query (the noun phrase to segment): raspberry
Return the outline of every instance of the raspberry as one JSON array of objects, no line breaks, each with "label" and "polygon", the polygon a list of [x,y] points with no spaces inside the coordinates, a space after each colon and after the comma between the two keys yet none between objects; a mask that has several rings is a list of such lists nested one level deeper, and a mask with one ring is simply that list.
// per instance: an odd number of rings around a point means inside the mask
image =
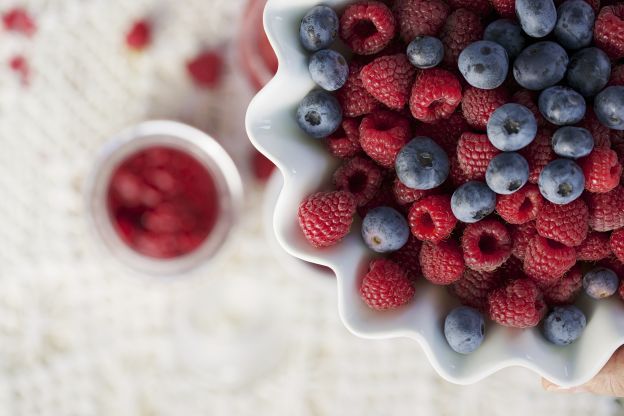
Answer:
[{"label": "raspberry", "polygon": [[352,118],[344,118],[338,130],[326,138],[326,144],[331,154],[340,158],[346,158],[353,157],[361,151],[359,140],[359,120]]},{"label": "raspberry", "polygon": [[449,286],[450,293],[460,300],[463,305],[470,306],[485,312],[488,306],[487,299],[490,292],[500,286],[501,280],[497,272],[482,272],[466,269],[463,275],[460,279]]},{"label": "raspberry", "polygon": [[576,253],[574,247],[569,247],[555,241],[536,235],[529,243],[527,247],[524,259],[524,271],[528,276],[541,284],[547,284],[558,279],[574,265],[576,261]]},{"label": "raspberry", "polygon": [[502,17],[509,18],[515,18],[515,0],[490,0],[491,3],[496,12]]},{"label": "raspberry", "polygon": [[457,222],[457,220],[451,211],[450,196],[446,195],[430,195],[414,203],[409,211],[408,220],[412,234],[420,240],[436,243],[441,241],[450,236]]},{"label": "raspberry", "polygon": [[394,309],[407,303],[412,299],[415,293],[415,289],[403,268],[397,264],[389,260],[383,259],[372,260],[370,264],[368,273],[364,277],[360,289],[360,294],[365,303],[372,309],[383,310]]},{"label": "raspberry", "polygon": [[125,40],[127,46],[132,49],[137,50],[141,50],[146,48],[150,44],[151,40],[151,24],[146,20],[142,19],[133,23],[129,31],[127,32]]},{"label": "raspberry", "polygon": [[453,155],[450,159],[450,168],[449,177],[451,182],[453,186],[458,187],[471,180],[469,176],[464,171],[461,167],[458,160],[457,155]]},{"label": "raspberry", "polygon": [[344,162],[335,172],[333,178],[336,190],[350,192],[353,196],[358,207],[362,206],[369,202],[377,193],[382,183],[383,178],[382,173],[375,163],[367,159],[360,157],[355,157]]},{"label": "raspberry", "polygon": [[523,105],[529,109],[534,115],[538,125],[538,127],[543,127],[549,124],[545,118],[544,118],[539,110],[537,102],[538,100],[538,94],[537,92],[524,89],[520,89],[513,94],[511,100],[515,103]]},{"label": "raspberry", "polygon": [[624,85],[624,64],[618,64],[620,65],[615,65],[612,69],[610,79],[608,85],[609,86],[620,86]]},{"label": "raspberry", "polygon": [[585,189],[590,192],[599,193],[603,193],[608,192],[615,188],[619,184],[622,173],[622,166],[619,162],[618,157],[616,152],[610,149],[604,149],[596,148],[588,156],[578,160],[578,164],[583,170],[585,178]]},{"label": "raspberry", "polygon": [[300,205],[298,211],[298,216],[299,224],[307,240],[315,247],[324,247],[331,246],[339,242],[349,231],[352,222],[356,207],[355,198],[350,193],[342,191],[336,191],[332,192],[320,192],[307,197]]},{"label": "raspberry", "polygon": [[432,283],[439,285],[448,285],[460,279],[465,268],[463,257],[461,250],[455,241],[451,240],[447,240],[436,244],[427,242],[424,243],[420,252],[420,260],[423,276]]},{"label": "raspberry", "polygon": [[622,229],[617,230],[612,233],[610,238],[609,243],[611,250],[616,257],[619,261],[624,263],[624,228],[620,228]]},{"label": "raspberry", "polygon": [[549,162],[553,161],[556,157],[552,149],[551,142],[552,130],[543,128],[545,129],[538,129],[536,137],[532,143],[520,152],[526,159],[529,164],[530,171],[529,176],[529,182],[533,183],[537,183],[540,174],[543,169]]},{"label": "raspberry", "polygon": [[461,102],[462,94],[461,85],[456,76],[450,72],[436,68],[421,71],[416,77],[412,90],[409,104],[412,115],[418,120],[429,123],[449,118]]},{"label": "raspberry", "polygon": [[511,237],[513,242],[512,253],[515,257],[521,260],[524,260],[529,243],[537,234],[534,222],[529,222],[513,227],[512,226]]},{"label": "raspberry", "polygon": [[2,15],[2,20],[6,30],[22,34],[29,37],[35,33],[37,28],[34,20],[27,10],[19,7],[10,9]]},{"label": "raspberry", "polygon": [[526,278],[522,278],[511,281],[504,287],[495,290],[488,296],[489,314],[491,319],[501,325],[510,327],[523,328],[533,327],[538,324],[546,312],[546,306],[541,292],[534,282]]},{"label": "raspberry", "polygon": [[577,256],[577,260],[586,261],[598,261],[607,258],[611,253],[611,249],[609,245],[609,234],[590,231],[585,240],[576,248]]},{"label": "raspberry", "polygon": [[360,137],[360,145],[367,155],[380,165],[391,169],[394,165],[395,159],[398,153],[407,142],[410,137],[410,130],[409,121],[405,118],[398,114],[390,111],[378,111],[364,117],[359,127]]},{"label": "raspberry", "polygon": [[349,68],[349,74],[344,86],[336,92],[336,96],[343,110],[344,117],[356,117],[370,113],[381,107],[381,104],[371,95],[367,92],[360,77],[360,73],[363,65],[356,61],[351,61]]},{"label": "raspberry", "polygon": [[484,131],[486,129],[487,123],[491,115],[496,109],[509,101],[508,91],[503,87],[490,90],[479,89],[474,87],[469,87],[464,90],[462,102],[462,112],[464,117],[469,124],[476,129]]},{"label": "raspberry", "polygon": [[484,29],[482,24],[478,15],[471,11],[464,9],[457,9],[449,15],[440,34],[440,39],[444,46],[444,54],[443,63],[450,68],[456,68],[458,57],[462,50],[466,48],[469,44],[482,39]]},{"label": "raspberry", "polygon": [[575,300],[580,293],[582,288],[582,280],[583,274],[580,266],[576,265],[561,278],[551,285],[546,285],[542,290],[545,302],[550,306],[556,306],[569,304],[573,304]]},{"label": "raspberry", "polygon": [[360,217],[364,218],[370,209],[382,206],[387,206],[395,209],[400,212],[402,212],[402,209],[400,205],[396,203],[392,189],[392,182],[385,179],[379,190],[375,196],[366,204],[356,209]]},{"label": "raspberry", "polygon": [[620,261],[614,256],[610,256],[599,263],[599,265],[610,269],[615,272],[618,277],[624,281],[624,263]]},{"label": "raspberry", "polygon": [[496,220],[490,219],[486,219],[476,223],[468,224],[465,229],[461,239],[465,263],[468,268],[479,271],[493,271],[503,264],[510,257],[512,248],[512,242],[510,234],[504,225]]},{"label": "raspberry", "polygon": [[578,126],[587,129],[591,133],[594,140],[594,149],[603,148],[610,148],[611,144],[610,137],[611,133],[609,128],[605,126],[599,121],[591,107],[588,107],[585,116]]},{"label": "raspberry", "polygon": [[381,51],[388,45],[393,38],[396,30],[396,26],[394,17],[391,11],[385,4],[375,1],[361,1],[348,6],[344,11],[340,19],[340,37],[356,54],[365,55],[371,55]]},{"label": "raspberry", "polygon": [[594,41],[596,46],[604,51],[614,60],[616,60],[624,57],[624,4],[620,4],[615,5],[602,8],[596,18],[594,29]]},{"label": "raspberry", "polygon": [[586,194],[586,201],[589,208],[589,224],[592,229],[596,231],[610,231],[624,227],[624,211],[622,208],[624,205],[624,187],[621,185],[611,191],[606,193],[597,194],[593,193]]},{"label": "raspberry", "polygon": [[505,221],[511,224],[522,224],[536,219],[544,200],[537,186],[533,184],[527,184],[516,192],[508,195],[499,195],[497,198],[496,211]]},{"label": "raspberry", "polygon": [[462,133],[470,129],[467,122],[459,111],[456,111],[447,119],[432,123],[420,123],[416,128],[416,135],[429,137],[435,141],[450,155],[455,155],[457,143]]},{"label": "raspberry", "polygon": [[406,244],[400,249],[392,253],[389,258],[396,263],[401,265],[404,268],[411,280],[415,280],[422,274],[419,260],[419,256],[422,244],[418,239],[410,235],[410,236]]},{"label": "raspberry", "polygon": [[436,36],[442,27],[449,13],[449,8],[445,2],[441,0],[396,0],[394,9],[402,39],[406,42],[411,42],[416,36]]},{"label": "raspberry", "polygon": [[203,51],[187,63],[187,72],[198,87],[211,89],[217,86],[221,78],[223,66],[223,60],[220,54],[214,51]]},{"label": "raspberry", "polygon": [[410,204],[419,200],[428,195],[432,191],[426,190],[418,190],[410,188],[406,186],[396,177],[393,184],[393,191],[395,198],[396,202],[401,205],[405,205]]},{"label": "raspberry", "polygon": [[523,270],[523,261],[514,256],[512,256],[504,263],[494,272],[498,275],[501,282],[506,282],[510,280],[526,277]]},{"label": "raspberry", "polygon": [[459,164],[461,168],[471,180],[484,180],[486,171],[489,163],[500,151],[494,147],[488,139],[487,135],[465,132],[460,137],[457,148],[457,156]]},{"label": "raspberry", "polygon": [[554,204],[547,201],[543,203],[536,221],[536,228],[539,235],[550,239],[571,247],[578,246],[584,241],[587,236],[588,230],[588,209],[586,204],[582,199],[578,199],[570,203],[563,205]]},{"label": "raspberry", "polygon": [[405,105],[409,98],[410,89],[416,70],[410,63],[405,54],[397,54],[389,56],[383,56],[376,59],[362,68],[360,77],[366,90],[379,101],[392,109],[401,110]]},{"label": "raspberry", "polygon": [[485,16],[489,14],[491,10],[491,6],[488,0],[448,0],[447,2],[452,9],[458,9],[462,8],[474,11],[476,13],[482,16]]}]

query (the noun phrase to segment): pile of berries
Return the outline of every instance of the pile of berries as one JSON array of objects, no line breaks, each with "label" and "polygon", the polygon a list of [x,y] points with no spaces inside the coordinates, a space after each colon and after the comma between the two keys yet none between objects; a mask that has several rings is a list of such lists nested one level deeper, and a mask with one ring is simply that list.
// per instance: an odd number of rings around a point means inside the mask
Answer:
[{"label": "pile of berries", "polygon": [[[339,17],[329,6],[316,6],[302,18],[300,42],[310,52],[309,75],[319,85],[302,100],[296,112],[297,123],[311,137],[323,140],[329,152],[343,162],[333,175],[334,190],[309,195],[299,206],[298,217],[303,234],[315,248],[335,245],[349,232],[356,214],[362,218],[361,235],[370,250],[387,255],[372,261],[359,286],[362,300],[378,311],[400,307],[414,299],[416,279],[423,278],[436,285],[444,285],[464,306],[452,310],[443,328],[450,347],[461,353],[473,352],[484,340],[484,316],[499,324],[519,328],[534,327],[541,323],[545,338],[558,345],[567,345],[579,337],[586,323],[585,315],[572,304],[581,291],[596,299],[624,293],[624,189],[621,182],[624,147],[624,3],[593,0],[469,0],[393,0],[387,1],[358,1],[347,6]],[[329,48],[338,37],[354,52],[349,61]]]}]

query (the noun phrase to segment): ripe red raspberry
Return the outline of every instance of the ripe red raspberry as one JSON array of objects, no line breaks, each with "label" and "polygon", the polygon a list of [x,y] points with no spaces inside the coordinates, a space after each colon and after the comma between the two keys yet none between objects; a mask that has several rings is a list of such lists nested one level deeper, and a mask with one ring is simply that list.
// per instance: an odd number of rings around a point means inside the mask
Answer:
[{"label": "ripe red raspberry", "polygon": [[417,76],[412,88],[411,95],[409,103],[411,112],[414,118],[423,122],[432,123],[440,120],[449,118],[461,102],[462,94],[461,84],[455,75],[450,72],[436,68],[421,71]]},{"label": "ripe red raspberry", "polygon": [[611,253],[611,249],[609,245],[609,234],[592,231],[588,233],[588,234],[585,240],[576,248],[577,256],[577,260],[586,261],[598,261],[609,257]]},{"label": "ripe red raspberry", "polygon": [[457,220],[451,211],[450,196],[446,195],[430,195],[414,203],[409,210],[408,220],[412,234],[420,240],[436,243],[441,241],[449,237],[455,227]]},{"label": "ripe red raspberry", "polygon": [[400,212],[404,212],[406,210],[400,206],[395,200],[392,188],[392,181],[386,178],[383,182],[379,190],[375,196],[366,204],[362,206],[357,208],[357,212],[361,218],[364,218],[370,209],[376,208],[382,206],[387,206],[395,209]]},{"label": "ripe red raspberry", "polygon": [[404,53],[393,55],[380,57],[363,67],[360,77],[366,90],[379,101],[391,109],[400,110],[404,107],[409,98],[411,84],[412,84],[416,70],[410,63]]},{"label": "ripe red raspberry", "polygon": [[415,293],[415,289],[406,272],[401,266],[389,260],[383,259],[376,259],[371,262],[369,271],[364,277],[360,289],[360,294],[365,303],[372,309],[381,310],[395,309],[409,302],[413,297]]},{"label": "ripe red raspberry", "polygon": [[594,149],[605,148],[607,149],[611,147],[611,142],[610,138],[611,132],[609,128],[605,126],[599,121],[592,108],[588,107],[586,111],[585,116],[578,126],[587,129],[591,134],[594,140]]},{"label": "ripe red raspberry", "polygon": [[505,282],[516,279],[521,278],[525,278],[526,276],[523,270],[523,261],[513,255],[494,272],[498,275],[501,282]]},{"label": "ripe red raspberry", "polygon": [[496,210],[499,215],[507,222],[511,224],[522,224],[536,219],[540,209],[544,200],[537,186],[533,184],[527,184],[516,192],[508,195],[500,195],[497,197]]},{"label": "ripe red raspberry", "polygon": [[610,149],[602,149],[598,148],[593,150],[588,156],[578,160],[578,164],[583,170],[585,178],[585,189],[590,192],[599,193],[603,193],[608,192],[615,188],[619,184],[622,173],[622,166],[619,162],[618,157],[616,152]]},{"label": "ripe red raspberry", "polygon": [[482,39],[484,29],[479,16],[472,11],[465,9],[457,9],[449,15],[440,33],[440,39],[444,46],[444,54],[443,63],[450,68],[456,68],[458,57],[462,50],[466,48],[469,44]]},{"label": "ripe red raspberry", "polygon": [[457,148],[457,156],[459,165],[471,180],[484,180],[487,168],[490,162],[500,151],[493,146],[485,134],[481,134],[466,132],[461,135]]},{"label": "ripe red raspberry", "polygon": [[624,85],[624,64],[618,64],[620,65],[615,65],[612,69],[610,79],[608,85],[611,86],[620,86]]},{"label": "ripe red raspberry", "polygon": [[449,292],[457,298],[464,305],[476,308],[484,312],[487,312],[488,303],[487,301],[489,293],[500,286],[501,282],[499,274],[494,272],[482,272],[466,269],[463,275],[460,279],[449,286]]},{"label": "ripe red raspberry", "polygon": [[362,206],[369,202],[377,193],[382,183],[383,177],[380,168],[373,162],[362,157],[355,157],[346,161],[334,172],[333,179],[336,190],[350,192],[354,197],[358,207]]},{"label": "ripe red raspberry", "polygon": [[549,124],[545,118],[544,118],[539,110],[537,102],[538,102],[538,94],[537,92],[524,89],[520,89],[513,94],[511,100],[515,103],[523,105],[529,109],[534,115],[539,128]]},{"label": "ripe red raspberry", "polygon": [[449,178],[453,186],[458,187],[471,180],[468,174],[462,169],[460,165],[456,154],[451,156],[449,161],[450,163],[450,167]]},{"label": "ripe red raspberry", "polygon": [[621,208],[624,206],[624,187],[621,185],[611,191],[606,193],[590,193],[586,194],[586,201],[589,208],[589,225],[593,230],[602,232],[609,231],[624,227],[624,209]]},{"label": "ripe red raspberry", "polygon": [[479,271],[494,271],[506,261],[510,257],[512,248],[512,240],[509,232],[503,224],[493,219],[486,219],[476,223],[468,224],[465,229],[461,239],[465,263],[468,268]]},{"label": "ripe red raspberry", "polygon": [[409,278],[414,281],[422,274],[419,260],[419,256],[422,244],[418,239],[410,235],[410,236],[406,244],[398,250],[390,254],[390,260],[402,266],[407,273]]},{"label": "ripe red raspberry", "polygon": [[340,37],[356,54],[363,55],[371,55],[381,51],[388,45],[395,35],[396,27],[394,16],[388,7],[383,3],[376,1],[361,1],[350,5],[345,9],[340,19]]},{"label": "ripe red raspberry", "polygon": [[436,244],[428,242],[423,243],[420,253],[420,260],[423,276],[432,283],[439,285],[448,285],[460,279],[465,268],[463,257],[461,250],[455,241],[451,240],[447,240]]},{"label": "ripe red raspberry", "polygon": [[624,263],[624,228],[615,231],[611,234],[609,242],[612,253],[616,256],[618,260]]},{"label": "ripe red raspberry", "polygon": [[326,144],[331,154],[340,158],[348,158],[357,155],[361,150],[359,139],[359,120],[352,118],[344,118],[338,130],[326,138]]},{"label": "ripe red raspberry", "polygon": [[488,0],[447,0],[447,2],[452,9],[458,9],[462,8],[466,9],[471,10],[481,16],[487,16],[491,10],[491,6]]},{"label": "ripe red raspberry", "polygon": [[470,130],[470,128],[460,111],[455,111],[449,118],[433,123],[419,123],[415,130],[416,130],[415,135],[429,137],[437,143],[450,155],[455,155],[457,143],[462,133]]},{"label": "ripe red raspberry", "polygon": [[562,278],[551,284],[541,288],[542,290],[545,302],[550,306],[556,306],[569,304],[573,304],[577,297],[580,293],[582,288],[582,279],[583,275],[580,265],[575,265],[572,269],[565,274]]},{"label": "ripe red raspberry", "polygon": [[524,259],[524,270],[527,276],[542,284],[547,284],[558,279],[574,265],[576,261],[576,253],[574,247],[569,247],[555,241],[537,235],[529,242]]},{"label": "ripe red raspberry", "polygon": [[351,61],[349,65],[349,75],[343,87],[336,92],[336,96],[342,108],[344,117],[358,117],[362,115],[368,114],[380,108],[381,104],[371,95],[367,92],[360,77],[360,72],[363,66],[362,64],[356,61]]},{"label": "ripe red raspberry", "polygon": [[436,36],[442,27],[450,11],[448,6],[443,0],[396,0],[394,9],[402,39],[406,42],[411,42],[416,36]]},{"label": "ripe red raspberry", "polygon": [[489,315],[491,319],[501,325],[510,327],[523,328],[534,327],[539,323],[546,312],[546,305],[541,292],[535,283],[529,279],[525,278],[510,281],[505,287],[494,290],[488,297],[489,311]]},{"label": "ripe red raspberry", "polygon": [[394,166],[395,159],[398,153],[410,138],[410,130],[409,121],[405,118],[397,113],[381,110],[365,116],[360,125],[360,144],[365,153],[381,166],[391,168]]},{"label": "ripe red raspberry", "polygon": [[615,5],[602,8],[596,18],[594,29],[594,41],[596,46],[604,51],[614,60],[616,60],[624,57],[624,4],[620,3]]},{"label": "ripe red raspberry", "polygon": [[215,51],[203,51],[188,62],[186,67],[189,75],[196,85],[201,88],[213,89],[220,83],[223,67],[223,60],[221,55]]},{"label": "ripe red raspberry", "polygon": [[306,198],[300,205],[298,211],[298,216],[299,224],[307,240],[315,247],[325,247],[333,245],[339,242],[349,231],[352,222],[356,207],[355,198],[350,193],[342,191],[336,191],[332,192],[318,192]]},{"label": "ripe red raspberry", "polygon": [[534,222],[527,222],[529,223],[521,224],[516,226],[512,226],[511,231],[511,236],[513,244],[512,249],[512,255],[521,260],[524,260],[528,246],[530,242],[537,234]]},{"label": "ripe red raspberry", "polygon": [[396,177],[393,184],[393,191],[395,198],[396,202],[401,205],[405,205],[410,204],[417,201],[430,194],[432,192],[429,190],[418,190],[410,188],[406,186]]},{"label": "ripe red raspberry", "polygon": [[473,127],[478,130],[485,131],[489,119],[491,115],[496,109],[509,101],[509,96],[505,86],[490,90],[485,90],[472,87],[468,87],[463,91],[462,108],[462,113],[467,122]]},{"label": "ripe red raspberry", "polygon": [[150,22],[144,19],[140,19],[142,20],[135,21],[128,32],[126,34],[125,42],[128,47],[135,50],[141,50],[146,48],[150,44],[151,40],[151,27]]},{"label": "ripe red raspberry", "polygon": [[502,17],[509,18],[515,18],[515,0],[490,0],[491,3],[496,12]]},{"label": "ripe red raspberry", "polygon": [[585,202],[581,199],[577,199],[570,203],[563,205],[554,204],[547,201],[543,203],[536,221],[536,227],[538,234],[543,237],[551,239],[570,247],[578,246],[584,241],[587,236],[588,230],[588,208]]},{"label": "ripe red raspberry", "polygon": [[620,261],[614,256],[610,256],[599,263],[600,266],[608,268],[615,272],[620,279],[624,281],[624,263]]},{"label": "ripe red raspberry", "polygon": [[529,165],[530,170],[529,177],[529,182],[533,183],[537,183],[540,173],[547,164],[555,159],[556,157],[551,145],[552,130],[544,128],[542,129],[538,129],[537,135],[532,143],[520,152],[526,159]]}]

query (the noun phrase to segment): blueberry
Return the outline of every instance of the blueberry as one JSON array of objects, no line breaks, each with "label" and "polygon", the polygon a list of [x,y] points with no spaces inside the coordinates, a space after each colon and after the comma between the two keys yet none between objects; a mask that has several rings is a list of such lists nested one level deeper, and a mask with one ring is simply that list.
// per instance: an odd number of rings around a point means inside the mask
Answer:
[{"label": "blueberry", "polygon": [[401,150],[398,154],[395,162],[396,174],[400,181],[406,186],[413,189],[425,190],[435,188],[444,182],[448,176],[450,167],[448,157],[445,151],[436,143],[431,138],[420,136],[413,139],[406,145]]},{"label": "blueberry", "polygon": [[594,102],[594,110],[598,118],[602,124],[611,129],[618,130],[624,130],[624,86],[610,86],[605,89],[596,96]]},{"label": "blueberry", "polygon": [[320,87],[328,91],[334,91],[342,87],[345,83],[347,79],[349,71],[348,63],[340,53],[327,49],[315,52],[310,58],[309,65],[309,71],[312,78]]},{"label": "blueberry", "polygon": [[577,199],[583,192],[585,184],[585,180],[582,169],[573,161],[566,159],[556,159],[545,166],[538,178],[538,184],[541,194],[549,201],[555,204],[567,204]]},{"label": "blueberry", "polygon": [[494,211],[496,203],[496,195],[484,182],[470,181],[455,189],[451,199],[451,206],[454,216],[459,220],[465,223],[474,223],[479,221],[487,216]]},{"label": "blueberry", "polygon": [[576,159],[586,156],[593,150],[594,142],[592,135],[587,129],[578,127],[565,126],[558,129],[554,134],[552,138],[552,146],[555,153],[560,156]]},{"label": "blueberry", "polygon": [[503,151],[515,151],[523,148],[530,144],[535,138],[537,131],[537,123],[534,114],[526,107],[519,104],[512,103],[508,103],[495,110],[490,117],[487,124],[487,132],[488,138],[494,147]]},{"label": "blueberry", "polygon": [[585,274],[583,278],[583,286],[586,293],[591,297],[595,299],[600,299],[608,297],[612,295],[617,291],[619,284],[619,277],[610,269],[602,267],[597,267]]},{"label": "blueberry", "polygon": [[557,12],[553,0],[515,0],[515,8],[516,14],[525,33],[530,36],[536,38],[541,38],[549,34],[555,27],[557,20]]},{"label": "blueberry", "polygon": [[336,98],[329,93],[321,90],[313,90],[304,97],[297,109],[297,122],[301,129],[314,138],[320,138],[325,137],[337,130],[341,123],[342,119],[342,110]]},{"label": "blueberry", "polygon": [[500,19],[491,23],[486,27],[483,38],[484,40],[496,42],[502,46],[506,51],[510,59],[514,58],[524,49],[525,41],[521,27],[509,19]]},{"label": "blueberry", "polygon": [[513,74],[515,79],[521,86],[530,90],[541,90],[556,84],[564,78],[569,61],[567,53],[561,46],[556,43],[548,41],[534,43],[524,49],[516,59],[513,65]]},{"label": "blueberry", "polygon": [[592,41],[595,14],[591,6],[585,0],[567,0],[557,9],[558,19],[554,31],[555,36],[559,44],[568,49],[578,49],[588,46]]},{"label": "blueberry", "polygon": [[382,206],[370,210],[366,215],[363,221],[361,231],[364,241],[369,248],[376,252],[382,253],[394,251],[398,250],[407,242],[410,232],[406,219],[398,212],[393,208]]},{"label": "blueberry", "polygon": [[[593,96],[599,92],[605,87],[609,80],[611,72],[611,62],[607,55],[601,50],[595,47],[591,47],[580,50],[571,57],[566,77],[568,85],[586,97]],[[585,1],[580,0],[583,4]]]},{"label": "blueberry", "polygon": [[497,43],[489,41],[477,41],[466,47],[460,54],[458,60],[459,70],[469,84],[477,88],[486,89],[493,89],[499,87],[505,81],[509,67],[509,63],[507,53],[503,47]]},{"label": "blueberry", "polygon": [[586,325],[586,318],[582,311],[575,306],[572,305],[568,306],[555,307],[544,320],[543,328],[543,332],[546,339],[556,345],[562,346],[570,344],[580,337]]},{"label": "blueberry", "polygon": [[441,41],[435,37],[427,36],[420,36],[411,41],[407,48],[407,56],[410,62],[417,68],[424,69],[435,67],[441,62],[444,56],[444,47]]},{"label": "blueberry", "polygon": [[301,21],[300,32],[300,41],[304,48],[311,51],[319,50],[328,47],[334,41],[337,36],[339,21],[338,17],[334,10],[327,6],[319,5],[308,11]]},{"label": "blueberry", "polygon": [[450,347],[455,351],[462,354],[469,354],[476,350],[483,342],[485,331],[485,326],[483,317],[480,312],[473,308],[464,306],[460,306],[452,310],[447,316],[444,323],[444,335]]},{"label": "blueberry", "polygon": [[540,93],[538,102],[540,113],[550,122],[557,125],[562,125],[575,124],[582,120],[585,114],[586,108],[585,100],[582,95],[569,87],[559,86],[555,86],[546,89]]},{"label": "blueberry", "polygon": [[507,152],[495,156],[490,162],[486,171],[486,182],[490,189],[499,194],[511,194],[515,192],[525,185],[528,180],[529,174],[529,165],[525,158],[519,154],[514,152]]}]

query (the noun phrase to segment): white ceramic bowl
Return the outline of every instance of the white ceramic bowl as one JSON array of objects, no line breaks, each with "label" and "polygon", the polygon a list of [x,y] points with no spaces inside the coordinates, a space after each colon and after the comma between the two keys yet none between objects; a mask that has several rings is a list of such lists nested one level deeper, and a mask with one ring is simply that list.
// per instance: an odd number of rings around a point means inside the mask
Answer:
[{"label": "white ceramic bowl", "polygon": [[[298,258],[330,267],[337,275],[339,313],[346,327],[355,334],[368,338],[409,337],[419,342],[434,367],[442,377],[452,382],[463,384],[473,383],[505,367],[520,366],[531,369],[561,386],[572,386],[584,383],[595,375],[619,346],[624,344],[624,303],[614,298],[596,302],[583,297],[578,305],[587,314],[588,324],[583,336],[569,347],[557,347],[547,342],[537,329],[523,330],[510,329],[491,323],[487,324],[485,341],[477,351],[470,355],[459,355],[448,346],[442,332],[444,317],[456,304],[443,288],[423,283],[418,286],[416,297],[409,305],[393,311],[380,312],[369,309],[360,298],[358,292],[360,279],[373,255],[362,242],[357,222],[351,232],[339,245],[324,249],[315,249],[306,242],[298,226],[296,213],[300,201],[313,192],[330,188],[330,177],[337,163],[323,147],[321,142],[307,136],[296,126],[295,115],[297,104],[314,86],[307,69],[308,55],[299,44],[298,34],[300,19],[319,0],[269,0],[264,13],[264,25],[280,62],[276,77],[251,101],[246,118],[247,131],[254,145],[278,166],[284,177],[284,186],[275,208],[274,225],[278,240],[287,252]],[[323,3],[339,9],[348,4],[349,0],[327,0]]]}]

